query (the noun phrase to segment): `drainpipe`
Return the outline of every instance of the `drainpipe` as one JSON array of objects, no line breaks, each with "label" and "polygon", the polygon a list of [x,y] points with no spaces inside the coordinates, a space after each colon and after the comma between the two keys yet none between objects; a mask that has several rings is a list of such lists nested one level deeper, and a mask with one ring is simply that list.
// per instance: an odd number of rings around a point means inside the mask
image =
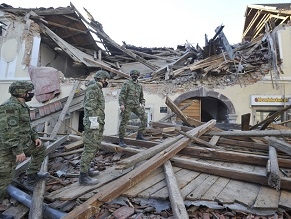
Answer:
[{"label": "drainpipe", "polygon": [[[12,197],[26,206],[30,208],[32,201],[31,196],[27,194],[21,190],[11,185],[9,185],[7,189],[7,191],[11,197]],[[49,207],[48,205],[44,204],[43,209],[43,214],[44,218],[49,219],[59,219],[65,216],[68,213],[65,213],[55,209]]]}]

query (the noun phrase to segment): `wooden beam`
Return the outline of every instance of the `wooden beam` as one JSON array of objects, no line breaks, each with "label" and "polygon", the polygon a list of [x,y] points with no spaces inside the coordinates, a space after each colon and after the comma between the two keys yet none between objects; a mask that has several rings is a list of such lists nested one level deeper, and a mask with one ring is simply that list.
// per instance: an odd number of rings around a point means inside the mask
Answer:
[{"label": "wooden beam", "polygon": [[170,203],[171,201],[171,206],[173,213],[173,217],[176,219],[187,219],[189,218],[181,193],[176,180],[172,166],[170,161],[166,161],[164,165],[165,179],[166,177],[167,186],[169,195]]},{"label": "wooden beam", "polygon": [[214,145],[203,140],[199,138],[194,136],[190,136],[190,135],[182,131],[178,130],[176,130],[177,132],[189,138],[195,142],[206,146],[212,148],[217,148],[215,145],[214,143]]},{"label": "wooden beam", "polygon": [[250,118],[251,114],[249,113],[245,114],[244,113],[241,117],[241,122],[242,120],[241,125],[241,130],[244,131],[249,130],[250,128]]},{"label": "wooden beam", "polygon": [[277,153],[275,148],[271,146],[269,146],[269,159],[267,165],[267,170],[268,184],[269,186],[275,188],[278,192],[280,189],[280,185],[281,181],[279,173],[279,167],[278,162]]},{"label": "wooden beam", "polygon": [[[85,202],[77,207],[72,211],[67,214],[63,219],[69,219],[73,218],[78,219],[84,219],[88,218],[98,212],[101,205],[105,202],[109,202],[115,198],[119,196],[124,192],[151,174],[155,170],[185,147],[187,146],[191,139],[186,138],[182,138],[177,142],[173,144],[163,151],[157,154],[139,166],[135,169],[123,176],[119,178],[113,183],[107,184],[103,190],[93,196]],[[194,128],[190,134],[194,135],[198,133],[202,129],[207,129],[209,124],[206,123],[199,127]]]},{"label": "wooden beam", "polygon": [[[116,169],[126,169],[142,161],[150,158],[159,153],[167,148],[171,145],[175,143],[182,138],[183,138],[183,134],[173,138],[168,138],[163,142],[151,148],[132,156],[128,158],[124,159],[117,163]],[[196,136],[200,136],[207,131],[207,130],[215,125],[215,120],[210,120],[207,124],[206,128],[201,128],[200,131],[195,134]],[[192,137],[195,138],[189,134],[193,133],[192,132],[192,130],[187,133],[183,133],[189,138],[193,141]]]},{"label": "wooden beam", "polygon": [[280,137],[284,136],[286,137],[291,136],[291,130],[261,130],[255,131],[257,130],[254,130],[250,131],[226,131],[216,132],[212,131],[205,133],[205,135],[209,135],[226,136],[239,136],[256,137],[275,136],[279,136]]},{"label": "wooden beam", "polygon": [[[45,152],[46,154],[47,155],[53,151],[59,146],[67,140],[68,136],[62,136],[62,137],[58,139],[49,145],[47,147]],[[30,158],[26,160],[17,165],[15,172],[15,174],[16,176],[25,170],[26,170],[31,159],[32,158]]]},{"label": "wooden beam", "polygon": [[111,72],[121,76],[125,78],[129,78],[131,77],[127,74],[123,72],[110,67],[104,64],[103,64],[99,61],[98,61],[84,57],[84,59],[85,61],[94,65],[98,67],[100,67]]},{"label": "wooden beam", "polygon": [[[159,67],[153,64],[141,57],[135,54],[129,50],[121,46],[114,41],[105,33],[103,29],[101,30],[93,23],[97,22],[93,19],[92,18],[90,24],[75,7],[71,2],[70,4],[71,6],[74,11],[78,14],[80,18],[92,28],[96,31],[96,35],[104,40],[105,40],[111,44],[113,46],[120,50],[134,59],[139,62],[143,64],[153,70],[157,70]],[[91,32],[93,31],[91,30],[90,30]]]},{"label": "wooden beam", "polygon": [[67,26],[63,25],[53,22],[44,20],[44,19],[39,16],[30,16],[31,19],[39,20],[40,21],[48,25],[49,25],[57,27],[62,27],[60,28],[65,29],[76,32],[77,33],[83,33],[81,34],[86,35],[88,34],[87,31],[84,31],[77,29]]},{"label": "wooden beam", "polygon": [[[33,191],[32,201],[31,203],[29,215],[29,219],[42,219],[43,217],[43,204],[45,189],[46,183],[46,179],[42,179],[38,181]],[[48,156],[46,156],[43,162],[40,172],[43,173],[47,172],[48,170]]]},{"label": "wooden beam", "polygon": [[291,145],[286,142],[283,141],[275,138],[273,137],[265,137],[265,139],[269,142],[269,146],[270,145],[281,151],[285,152],[286,154],[291,155]]},{"label": "wooden beam", "polygon": [[68,151],[74,150],[79,148],[83,146],[83,141],[82,139],[77,141],[76,141],[66,145],[64,145],[65,150]]},{"label": "wooden beam", "polygon": [[[205,148],[193,146],[189,147],[186,147],[179,153],[194,157],[197,157],[203,159],[209,159],[226,162],[231,162],[255,165],[266,167],[269,157],[266,155],[261,155],[245,153],[238,152],[232,151],[225,151],[222,149],[217,149]],[[289,159],[282,158],[278,158],[278,162],[280,167],[286,168],[290,168],[291,164],[291,160]]]},{"label": "wooden beam", "polygon": [[[188,159],[181,158],[177,159],[178,158],[172,158],[171,160],[173,165],[181,168],[185,168],[191,170],[219,176],[243,181],[256,183],[261,185],[268,186],[268,179],[266,175],[266,174],[259,173],[246,171],[238,169],[230,168],[229,167],[213,165],[208,163],[196,161]],[[285,177],[281,177],[281,188],[284,189],[290,190],[291,186],[291,179]]]},{"label": "wooden beam", "polygon": [[73,86],[69,96],[64,107],[63,108],[61,113],[59,117],[55,126],[50,135],[50,139],[52,140],[56,138],[57,134],[66,115],[69,107],[73,98],[78,87],[80,82],[78,81],[76,81]]}]

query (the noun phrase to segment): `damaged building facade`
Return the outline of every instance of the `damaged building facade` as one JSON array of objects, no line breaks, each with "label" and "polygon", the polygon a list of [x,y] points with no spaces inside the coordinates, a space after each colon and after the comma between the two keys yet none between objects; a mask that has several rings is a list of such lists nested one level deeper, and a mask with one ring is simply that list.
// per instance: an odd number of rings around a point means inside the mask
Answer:
[{"label": "damaged building facade", "polygon": [[[230,45],[222,30],[229,27],[219,26],[215,29],[215,35],[205,39],[204,48],[186,43],[173,48],[143,48],[125,44],[119,45],[105,33],[102,24],[95,20],[85,8],[86,19],[72,4],[65,8],[46,8],[32,9],[14,8],[2,3],[0,9],[1,34],[0,39],[1,56],[0,65],[0,77],[1,103],[9,97],[8,86],[15,80],[32,80],[35,85],[35,98],[30,103],[32,124],[37,127],[46,146],[46,157],[41,171],[49,171],[50,177],[39,182],[32,194],[23,184],[26,177],[24,171],[30,159],[19,164],[16,169],[17,176],[7,190],[13,201],[6,199],[2,210],[9,216],[14,209],[19,211],[13,215],[36,215],[51,218],[56,212],[58,218],[136,218],[140,217],[167,218],[289,218],[291,206],[291,163],[290,128],[284,125],[290,125],[290,82],[291,78],[290,53],[290,4],[256,5],[247,6],[242,42],[236,45]],[[104,89],[106,104],[106,126],[100,149],[92,164],[92,168],[99,170],[98,184],[93,186],[81,186],[78,181],[81,154],[83,150],[82,129],[83,101],[86,84],[100,68],[111,73],[110,87]],[[129,78],[128,74],[132,68],[141,70],[140,80],[144,88],[149,126],[146,131],[148,141],[137,140],[132,132],[125,137],[128,147],[118,147],[119,139],[116,135],[119,119],[118,97],[122,83]],[[137,128],[134,116],[128,126],[128,132]],[[230,130],[235,127],[246,131]]]},{"label": "damaged building facade", "polygon": [[[1,55],[0,64],[1,103],[9,97],[8,86],[15,80],[32,80],[36,87],[36,97],[29,103],[32,108],[31,114],[33,125],[39,125],[41,130],[47,133],[75,133],[82,132],[82,99],[86,84],[97,70],[102,69],[109,71],[111,75],[111,87],[104,89],[107,111],[105,131],[105,135],[116,135],[119,121],[118,96],[122,82],[129,77],[129,71],[134,68],[140,70],[141,76],[140,81],[144,87],[149,127],[151,122],[158,121],[172,112],[165,103],[167,95],[180,107],[187,106],[183,113],[191,118],[204,122],[214,119],[228,128],[226,124],[241,124],[243,115],[248,115],[247,120],[250,125],[258,124],[269,115],[291,104],[291,87],[290,40],[291,28],[289,24],[291,11],[290,4],[256,5],[247,6],[243,31],[242,43],[235,45],[229,45],[222,26],[217,27],[215,36],[205,40],[205,44],[203,48],[186,43],[176,49],[170,48],[142,48],[125,44],[119,45],[104,32],[102,24],[97,21],[87,12],[88,20],[72,4],[65,8],[34,9],[14,8],[2,3],[0,10],[1,35],[0,40]],[[290,112],[286,111],[278,119],[279,123],[290,119]],[[58,126],[59,130],[55,129],[61,115],[62,121]],[[176,123],[180,119],[171,118]]]}]

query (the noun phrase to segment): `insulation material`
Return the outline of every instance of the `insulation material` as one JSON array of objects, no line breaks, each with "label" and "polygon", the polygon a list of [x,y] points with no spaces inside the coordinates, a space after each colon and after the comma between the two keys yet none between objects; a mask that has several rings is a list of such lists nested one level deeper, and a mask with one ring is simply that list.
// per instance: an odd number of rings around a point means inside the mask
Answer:
[{"label": "insulation material", "polygon": [[59,73],[57,69],[50,67],[39,67],[29,66],[28,70],[30,75],[31,80],[35,87],[35,92],[36,100],[39,102],[44,102],[50,100],[60,93]]}]

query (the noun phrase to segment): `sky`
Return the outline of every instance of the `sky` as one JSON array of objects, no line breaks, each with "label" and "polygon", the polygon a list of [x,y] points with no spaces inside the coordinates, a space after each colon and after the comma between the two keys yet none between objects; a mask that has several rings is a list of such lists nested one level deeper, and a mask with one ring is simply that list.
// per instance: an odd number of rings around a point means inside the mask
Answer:
[{"label": "sky", "polygon": [[205,44],[205,33],[210,40],[215,34],[215,30],[219,25],[224,25],[223,31],[230,44],[235,44],[241,42],[241,37],[244,25],[244,17],[247,5],[254,4],[287,3],[291,3],[291,1],[277,0],[70,0],[72,1],[64,0],[9,0],[3,1],[1,1],[16,8],[21,7],[21,8],[60,7],[65,7],[69,6],[71,2],[86,19],[87,15],[83,8],[87,9],[97,22],[101,23],[105,32],[113,40],[120,45],[124,42],[129,45],[133,45],[139,47],[171,47],[176,49],[177,45],[183,45],[188,42],[194,46],[198,43],[202,48]]}]

